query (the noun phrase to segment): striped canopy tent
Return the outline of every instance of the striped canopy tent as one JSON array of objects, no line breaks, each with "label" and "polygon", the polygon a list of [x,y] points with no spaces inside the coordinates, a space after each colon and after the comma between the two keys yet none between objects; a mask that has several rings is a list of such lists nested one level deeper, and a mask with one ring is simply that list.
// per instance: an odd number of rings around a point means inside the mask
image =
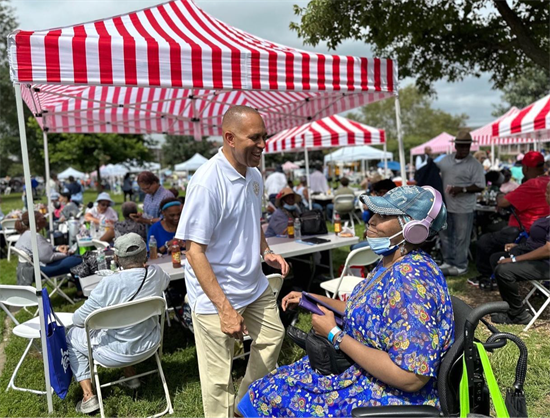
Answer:
[{"label": "striped canopy tent", "polygon": [[550,141],[550,94],[528,106],[518,112],[500,120],[492,124],[492,133],[494,137],[507,137],[512,139],[523,138],[534,143],[535,150],[537,146],[537,142],[546,142]]},{"label": "striped canopy tent", "polygon": [[316,121],[308,123],[298,127],[287,129],[272,137],[266,143],[265,154],[290,152],[305,152],[305,157],[307,181],[307,185],[309,189],[309,162],[308,151],[328,148],[372,144],[384,144],[384,152],[386,147],[385,134],[384,130],[378,129],[343,117],[338,115],[332,115]]},{"label": "striped canopy tent", "polygon": [[[220,135],[221,115],[231,106],[239,104],[253,106],[264,116],[269,134],[379,100],[395,96],[399,146],[402,163],[404,158],[400,128],[397,71],[393,61],[386,59],[330,55],[309,52],[271,42],[230,26],[204,12],[190,0],[174,0],[157,6],[112,18],[50,30],[32,31],[17,30],[8,37],[8,52],[11,78],[15,86],[26,186],[30,190],[30,172],[23,114],[22,97],[44,131],[45,156],[47,160],[47,132],[68,132],[165,133],[191,135],[198,139],[205,135]],[[36,286],[40,286],[39,264],[35,263]],[[47,391],[48,411],[53,412],[51,393]],[[30,230],[35,231],[35,220],[31,211]],[[36,237],[33,233],[33,253],[37,255]],[[48,367],[45,361],[46,383],[49,387]],[[50,176],[46,163],[46,177]]]}]

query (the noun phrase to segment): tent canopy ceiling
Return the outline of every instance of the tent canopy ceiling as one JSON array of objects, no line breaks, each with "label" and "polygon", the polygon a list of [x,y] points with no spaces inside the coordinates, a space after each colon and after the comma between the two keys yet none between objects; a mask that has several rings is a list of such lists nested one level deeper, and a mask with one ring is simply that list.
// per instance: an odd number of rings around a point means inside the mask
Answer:
[{"label": "tent canopy ceiling", "polygon": [[[423,144],[422,144],[411,149],[410,154],[413,155],[420,155],[424,154],[424,149],[429,146],[434,154],[454,152],[454,146],[453,142],[455,137],[444,132],[439,135]],[[479,144],[473,143],[470,150],[479,150]]]},{"label": "tent canopy ceiling", "polygon": [[297,152],[305,149],[312,150],[327,148],[353,145],[372,144],[381,144],[385,142],[385,131],[336,115],[331,116],[293,128],[283,131],[269,139],[266,144],[265,153]]},{"label": "tent canopy ceiling", "polygon": [[533,143],[533,140],[550,141],[550,96],[549,94],[518,112],[500,120],[492,124],[492,130],[493,136],[504,137],[527,138]]},{"label": "tent canopy ceiling", "polygon": [[325,155],[324,160],[325,164],[333,162],[348,162],[368,160],[379,160],[386,159],[391,160],[393,157],[393,153],[383,151],[367,145],[362,146],[344,147],[332,153]]},{"label": "tent canopy ceiling", "polygon": [[195,171],[201,166],[209,160],[197,152],[195,155],[188,160],[182,163],[175,165],[175,171]]},{"label": "tent canopy ceiling", "polygon": [[16,31],[9,36],[10,75],[13,81],[21,84],[23,98],[43,128],[51,132],[167,133],[200,136],[221,134],[221,116],[231,105],[242,104],[257,108],[265,118],[268,132],[272,133],[392,96],[397,92],[397,69],[389,59],[373,59],[312,53],[267,41],[230,26],[204,12],[189,0],[174,0],[163,4],[117,17],[52,30],[34,31]]}]

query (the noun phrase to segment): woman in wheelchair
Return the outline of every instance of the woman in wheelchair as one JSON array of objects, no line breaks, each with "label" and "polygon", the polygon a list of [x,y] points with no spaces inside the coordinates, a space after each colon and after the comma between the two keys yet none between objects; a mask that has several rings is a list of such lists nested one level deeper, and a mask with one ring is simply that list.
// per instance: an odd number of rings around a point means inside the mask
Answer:
[{"label": "woman in wheelchair", "polygon": [[[353,408],[364,406],[414,404],[439,406],[436,378],[441,360],[455,339],[452,306],[445,279],[435,262],[418,248],[423,241],[440,230],[446,223],[446,210],[439,193],[429,187],[406,186],[393,189],[382,197],[362,195],[361,199],[374,214],[369,224],[367,237],[372,249],[383,257],[371,274],[355,288],[347,302],[327,298],[319,295],[315,296],[336,309],[344,312],[343,329],[337,328],[333,312],[319,306],[325,315],[312,315],[313,331],[327,339],[350,358],[351,366],[341,374],[322,375],[312,368],[308,356],[292,364],[281,367],[251,385],[238,407],[243,416],[350,416]],[[292,292],[282,300],[282,309],[292,308],[299,303],[302,293]]]}]

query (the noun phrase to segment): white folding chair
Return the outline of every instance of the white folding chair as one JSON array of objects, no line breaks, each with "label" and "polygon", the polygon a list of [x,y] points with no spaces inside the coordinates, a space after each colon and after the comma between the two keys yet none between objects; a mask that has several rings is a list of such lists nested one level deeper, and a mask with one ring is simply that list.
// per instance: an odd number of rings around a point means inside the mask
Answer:
[{"label": "white folding chair", "polygon": [[12,190],[12,188],[10,187],[6,187],[6,189],[4,191],[4,195],[10,195]]},{"label": "white folding chair", "polygon": [[[332,218],[332,222],[334,223],[335,217],[336,214],[343,215],[349,215],[352,230],[354,230],[355,206],[355,199],[356,199],[355,195],[351,194],[349,195],[346,194],[342,195],[336,195],[333,201],[334,207]],[[339,210],[336,210],[337,204],[341,206]]]},{"label": "white folding chair", "polygon": [[92,244],[98,249],[105,249],[109,247],[109,243],[98,239],[92,239]]},{"label": "white folding chair", "polygon": [[[529,282],[534,286],[532,288],[523,301],[523,304],[528,306],[529,310],[533,313],[533,318],[523,330],[523,331],[527,331],[533,324],[536,320],[544,311],[550,303],[550,290],[543,285],[540,281],[533,280]],[[529,300],[537,290],[544,296],[545,300],[543,304],[538,311],[536,310]]]},{"label": "white folding chair", "polygon": [[351,251],[348,255],[342,272],[339,278],[326,281],[321,283],[320,286],[325,290],[327,297],[334,298],[338,298],[345,294],[350,294],[353,290],[355,286],[363,280],[363,278],[354,276],[349,274],[351,266],[366,266],[377,262],[381,257],[372,251],[369,246],[368,246]]},{"label": "white folding chair", "polygon": [[[138,300],[103,308],[95,311],[86,318],[85,326],[88,348],[88,356],[90,364],[91,377],[96,389],[100,408],[101,417],[105,418],[101,389],[110,386],[132,379],[137,378],[158,372],[164,389],[167,405],[165,410],[152,416],[159,417],[168,413],[173,414],[173,409],[161,362],[165,312],[166,308],[165,300],[161,297],[148,297]],[[113,368],[102,364],[93,358],[93,347],[90,340],[90,331],[124,328],[136,325],[152,317],[159,317],[160,325],[160,341],[144,353],[142,353],[136,361],[125,365],[125,367],[140,363],[154,356],[157,364],[156,369],[133,376],[124,378],[104,384],[99,383],[98,366],[105,368]]]},{"label": "white folding chair", "polygon": [[4,236],[7,247],[7,260],[10,261],[11,259],[11,251],[13,246],[18,240],[20,236],[15,229],[15,224],[18,219],[9,218],[11,219],[5,219],[0,222],[2,226],[1,232]]},{"label": "white folding chair", "polygon": [[[62,291],[60,287],[67,281],[69,276],[66,274],[58,276],[50,277],[41,271],[42,283],[46,282],[53,287],[52,292],[48,294],[51,298],[57,292],[71,304],[75,304],[75,302],[67,295]],[[34,267],[31,257],[25,252],[13,246],[12,251],[18,255],[20,263],[28,263]]]},{"label": "white folding chair", "polygon": [[[268,281],[275,298],[276,301],[283,285],[284,279],[281,274],[272,274],[267,276]],[[245,357],[251,353],[243,350],[243,352],[233,357],[233,360]],[[248,335],[243,336],[243,341],[251,341],[251,337]]]},{"label": "white folding chair", "polygon": [[[15,335],[30,340],[18,363],[9,381],[6,391],[11,389],[44,395],[48,392],[26,388],[16,387],[15,380],[19,370],[23,362],[33,345],[35,339],[40,339],[40,317],[35,317],[23,323],[19,323],[15,317],[7,307],[11,306],[19,308],[37,307],[38,303],[36,291],[36,288],[29,286],[7,285],[0,285],[0,307],[15,324],[13,331]],[[72,326],[72,313],[56,313],[56,315],[66,328]],[[35,346],[39,352],[39,347]]]}]

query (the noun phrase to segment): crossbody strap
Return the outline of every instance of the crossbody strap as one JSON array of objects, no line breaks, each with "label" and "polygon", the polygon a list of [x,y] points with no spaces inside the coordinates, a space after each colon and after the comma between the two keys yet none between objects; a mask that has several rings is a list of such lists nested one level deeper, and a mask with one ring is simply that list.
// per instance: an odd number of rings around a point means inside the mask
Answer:
[{"label": "crossbody strap", "polygon": [[139,287],[134,295],[130,298],[128,302],[134,300],[134,299],[140,291],[142,288],[146,280],[148,272],[148,266],[145,266],[145,272],[144,277]]}]

